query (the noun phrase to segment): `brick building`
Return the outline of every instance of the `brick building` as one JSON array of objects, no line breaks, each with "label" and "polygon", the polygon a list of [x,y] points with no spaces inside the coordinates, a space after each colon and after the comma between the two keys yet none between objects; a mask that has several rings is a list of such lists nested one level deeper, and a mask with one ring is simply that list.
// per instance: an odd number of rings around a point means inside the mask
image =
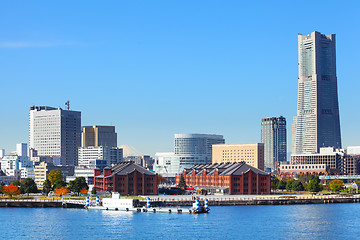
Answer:
[{"label": "brick building", "polygon": [[151,195],[158,194],[158,175],[153,173],[131,161],[129,162],[122,162],[118,163],[111,168],[104,168],[103,170],[97,169],[94,170],[94,186],[96,190],[102,192],[106,191],[113,192],[118,192],[122,195]]},{"label": "brick building", "polygon": [[[270,194],[270,184],[271,178],[270,174],[249,165],[244,162],[237,162],[235,163],[221,163],[209,164],[195,165],[189,169],[185,169],[182,174],[187,185],[192,186],[203,187],[208,189],[220,187],[224,188],[228,188],[229,194]],[[179,183],[181,175],[176,175],[176,183]]]}]

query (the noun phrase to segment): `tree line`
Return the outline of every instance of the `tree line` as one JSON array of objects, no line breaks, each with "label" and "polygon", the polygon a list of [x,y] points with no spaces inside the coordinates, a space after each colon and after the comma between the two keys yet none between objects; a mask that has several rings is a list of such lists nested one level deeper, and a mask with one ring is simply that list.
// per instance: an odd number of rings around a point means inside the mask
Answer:
[{"label": "tree line", "polygon": [[[276,177],[271,180],[271,187],[273,191],[277,190],[298,191],[304,191],[306,190],[310,192],[315,193],[322,191],[324,188],[323,184],[320,181],[319,177],[315,175],[299,175],[301,176],[297,176],[297,181],[292,178],[291,178],[287,180],[280,180]],[[344,182],[340,180],[334,180],[327,183],[327,185],[328,189],[335,192],[340,192],[344,187]]]},{"label": "tree line", "polygon": [[[54,194],[62,196],[70,192],[70,191],[76,193],[77,195],[82,194],[87,194],[89,188],[84,177],[77,177],[72,181],[67,184],[64,180],[61,170],[57,169],[53,169],[48,175],[47,173],[47,178],[43,184],[43,188],[42,192],[46,194],[53,190]],[[14,195],[36,193],[40,193],[35,182],[32,178],[27,178],[21,181],[17,180],[6,186],[4,183],[0,183],[0,193],[5,194],[11,197]],[[95,187],[91,193],[96,194]]]}]

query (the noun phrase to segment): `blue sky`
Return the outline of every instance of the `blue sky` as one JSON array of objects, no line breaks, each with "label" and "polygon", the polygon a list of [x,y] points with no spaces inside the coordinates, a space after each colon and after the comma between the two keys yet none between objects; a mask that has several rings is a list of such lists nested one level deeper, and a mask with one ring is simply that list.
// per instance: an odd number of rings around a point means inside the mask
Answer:
[{"label": "blue sky", "polygon": [[0,1],[0,87],[1,93],[0,148],[5,148],[8,152],[15,149],[15,143],[28,141],[28,108],[33,105],[64,106],[66,99],[71,101],[71,109],[82,111],[82,125],[116,125],[119,145],[131,145],[144,154],[173,150],[173,133],[212,133],[224,135],[227,143],[260,142],[260,118],[283,115],[288,119],[288,149],[291,150],[291,128],[292,118],[296,113],[297,91],[297,33],[308,34],[315,30],[326,34],[337,33],[337,69],[341,125],[343,146],[360,145],[358,91],[360,86],[358,74],[360,49],[358,42],[360,17],[358,10],[360,4],[356,1],[296,1],[208,1],[97,1]]}]

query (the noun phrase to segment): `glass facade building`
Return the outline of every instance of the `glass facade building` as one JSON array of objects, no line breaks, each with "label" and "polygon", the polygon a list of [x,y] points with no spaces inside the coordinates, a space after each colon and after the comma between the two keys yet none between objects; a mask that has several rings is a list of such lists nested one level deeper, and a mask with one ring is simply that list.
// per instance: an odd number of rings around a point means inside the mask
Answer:
[{"label": "glass facade building", "polygon": [[309,35],[305,36],[301,34],[298,35],[298,67],[299,65],[297,116],[293,119],[295,125],[293,139],[293,154],[312,153],[317,153],[321,147],[330,147],[341,148],[341,139],[337,88],[336,61],[335,34],[325,35],[315,31]]},{"label": "glass facade building", "polygon": [[287,149],[286,126],[286,119],[281,116],[279,117],[263,118],[261,124],[261,142],[264,143],[264,160],[265,170],[269,171],[270,169],[273,170],[276,162],[281,162],[286,161]]},{"label": "glass facade building", "polygon": [[212,161],[212,145],[215,144],[222,144],[226,143],[222,135],[208,134],[175,134],[175,154],[201,154],[206,155],[209,163],[213,162]]},{"label": "glass facade building", "polygon": [[189,168],[196,164],[205,164],[212,163],[212,144],[224,144],[225,141],[222,135],[208,134],[175,134],[174,148],[174,152],[166,153],[155,153],[155,160],[153,169],[156,173],[168,175],[173,175],[181,173],[185,168]]}]

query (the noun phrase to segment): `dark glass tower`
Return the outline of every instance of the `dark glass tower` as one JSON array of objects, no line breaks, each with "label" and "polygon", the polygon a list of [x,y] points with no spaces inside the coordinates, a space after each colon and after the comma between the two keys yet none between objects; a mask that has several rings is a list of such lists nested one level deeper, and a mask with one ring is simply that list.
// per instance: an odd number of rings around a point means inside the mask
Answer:
[{"label": "dark glass tower", "polygon": [[286,119],[281,116],[278,117],[263,118],[261,124],[261,142],[264,143],[264,156],[265,170],[269,171],[269,169],[274,169],[275,162],[282,161],[286,161],[287,150],[286,131]]}]

